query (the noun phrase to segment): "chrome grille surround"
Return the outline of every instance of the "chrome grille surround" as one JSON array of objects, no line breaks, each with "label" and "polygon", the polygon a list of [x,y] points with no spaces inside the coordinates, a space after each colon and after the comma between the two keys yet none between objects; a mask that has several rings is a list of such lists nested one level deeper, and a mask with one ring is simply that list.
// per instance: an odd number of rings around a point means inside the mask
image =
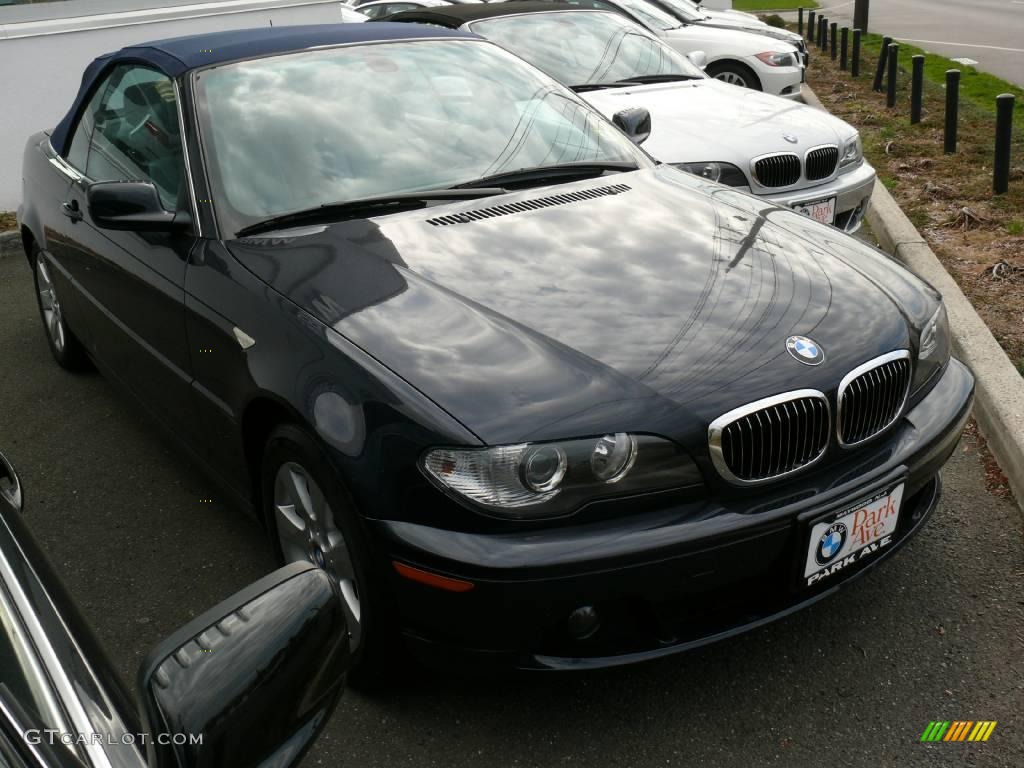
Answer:
[{"label": "chrome grille surround", "polygon": [[836,172],[839,159],[839,149],[837,145],[831,144],[814,147],[805,153],[804,170],[806,179],[810,181],[819,181],[829,178]]},{"label": "chrome grille surround", "polygon": [[763,187],[774,188],[790,186],[799,182],[802,177],[802,165],[798,155],[791,152],[783,152],[762,156],[754,159],[752,165],[754,177],[758,184]]},{"label": "chrome grille surround", "polygon": [[801,389],[768,397],[731,410],[711,422],[708,431],[708,442],[711,459],[719,474],[729,482],[740,485],[755,485],[776,480],[804,469],[816,463],[826,454],[832,432],[830,403],[822,392],[812,389]]},{"label": "chrome grille surround", "polygon": [[841,380],[837,393],[836,436],[841,447],[857,446],[881,434],[893,424],[903,412],[909,393],[912,376],[911,354],[906,350],[896,350],[870,360],[852,370]]}]

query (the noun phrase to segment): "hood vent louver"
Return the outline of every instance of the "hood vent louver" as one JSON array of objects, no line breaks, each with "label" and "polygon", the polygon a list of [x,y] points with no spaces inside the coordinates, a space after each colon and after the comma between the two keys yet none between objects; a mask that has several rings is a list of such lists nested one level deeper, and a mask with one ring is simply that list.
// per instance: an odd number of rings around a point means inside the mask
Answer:
[{"label": "hood vent louver", "polygon": [[607,186],[581,190],[483,208],[427,219],[426,221],[435,226],[444,226],[468,223],[479,220],[514,214],[608,196],[620,194],[631,189],[627,184],[616,184]]}]

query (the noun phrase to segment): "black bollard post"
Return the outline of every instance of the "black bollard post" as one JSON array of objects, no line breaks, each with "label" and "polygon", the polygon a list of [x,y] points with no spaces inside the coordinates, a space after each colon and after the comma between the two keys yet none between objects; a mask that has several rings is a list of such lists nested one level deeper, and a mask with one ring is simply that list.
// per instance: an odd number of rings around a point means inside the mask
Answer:
[{"label": "black bollard post", "polygon": [[840,56],[840,69],[843,71],[847,71],[848,65],[849,27],[844,26],[841,31],[841,40],[840,47],[841,51]]},{"label": "black bollard post", "polygon": [[816,23],[816,14],[814,10],[809,11],[806,34],[806,38],[809,43],[815,39]]},{"label": "black bollard post", "polygon": [[830,49],[831,58],[834,62],[837,58],[837,32],[838,24],[834,22],[830,24],[830,41],[831,51]]},{"label": "black bollard post", "polygon": [[944,136],[944,153],[951,154],[956,153],[957,145],[958,111],[958,100],[960,76],[960,70],[953,69],[946,72],[946,102]]},{"label": "black bollard post", "polygon": [[853,22],[854,28],[867,32],[868,26],[869,0],[855,0],[855,5]]},{"label": "black bollard post", "polygon": [[911,103],[911,110],[910,121],[912,125],[921,122],[922,110],[923,71],[925,59],[924,55],[916,55],[912,57],[912,80]]},{"label": "black bollard post", "polygon": [[1015,98],[1012,94],[1002,94],[996,97],[997,116],[993,184],[993,189],[996,194],[1003,194],[1008,191],[1009,181],[1012,123]]},{"label": "black bollard post", "polygon": [[873,90],[879,92],[882,90],[882,83],[887,61],[888,48],[892,43],[892,38],[887,36],[883,38],[883,42],[876,70],[875,77],[873,84]]},{"label": "black bollard post", "polygon": [[893,44],[889,45],[888,64],[887,93],[887,108],[895,108],[896,100],[896,92],[898,68],[898,52],[899,48],[898,44]]},{"label": "black bollard post", "polygon": [[829,19],[822,17],[820,21],[821,33],[819,40],[819,46],[822,51],[826,50],[828,42],[828,29]]},{"label": "black bollard post", "polygon": [[804,29],[804,8],[799,6],[798,11],[798,33],[803,37]]},{"label": "black bollard post", "polygon": [[860,76],[860,70],[861,37],[863,32],[858,27],[853,30],[852,54],[851,69],[851,76],[855,78]]}]

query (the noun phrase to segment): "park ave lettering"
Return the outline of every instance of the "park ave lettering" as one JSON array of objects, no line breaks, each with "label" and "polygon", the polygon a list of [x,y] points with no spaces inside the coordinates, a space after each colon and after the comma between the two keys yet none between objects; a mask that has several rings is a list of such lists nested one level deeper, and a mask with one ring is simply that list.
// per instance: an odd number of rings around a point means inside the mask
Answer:
[{"label": "park ave lettering", "polygon": [[879,540],[867,545],[858,551],[849,555],[818,572],[810,576],[807,580],[807,586],[811,586],[822,579],[837,572],[888,545],[892,542],[892,536],[886,536]]}]

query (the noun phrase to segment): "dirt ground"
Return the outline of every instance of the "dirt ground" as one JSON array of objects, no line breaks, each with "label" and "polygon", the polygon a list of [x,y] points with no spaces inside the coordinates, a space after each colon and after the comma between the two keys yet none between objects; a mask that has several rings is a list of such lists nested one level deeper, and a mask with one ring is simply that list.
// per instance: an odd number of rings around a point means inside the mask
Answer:
[{"label": "dirt ground", "polygon": [[825,54],[815,53],[808,74],[808,83],[829,110],[860,129],[867,158],[877,169],[881,179],[963,290],[1019,370],[1024,374],[1024,126],[1016,126],[1011,154],[1010,191],[997,197],[991,192],[995,126],[994,114],[961,99],[957,155],[943,154],[944,88],[927,82],[924,91],[922,122],[912,127],[909,122],[910,79],[904,71],[898,79],[897,107],[887,110],[884,94],[871,91],[875,61],[863,60],[860,79],[854,80]]}]

